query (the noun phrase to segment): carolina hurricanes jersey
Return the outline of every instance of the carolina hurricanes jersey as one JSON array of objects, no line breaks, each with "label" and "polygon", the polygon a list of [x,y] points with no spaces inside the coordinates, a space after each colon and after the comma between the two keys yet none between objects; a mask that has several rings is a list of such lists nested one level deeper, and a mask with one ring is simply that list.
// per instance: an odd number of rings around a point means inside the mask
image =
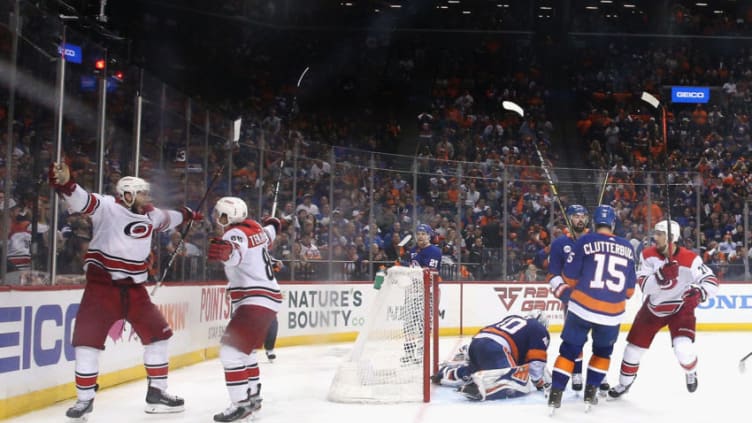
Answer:
[{"label": "carolina hurricanes jersey", "polygon": [[567,283],[574,287],[567,310],[590,322],[612,326],[620,324],[626,305],[626,300],[633,296],[636,280],[634,251],[629,241],[611,234],[594,232],[586,234],[577,240],[573,249],[573,254],[567,259],[562,275]]},{"label": "carolina hurricanes jersey", "polygon": [[63,195],[69,212],[90,215],[93,227],[93,233],[88,250],[84,257],[84,269],[93,263],[108,271],[113,280],[131,277],[135,283],[142,283],[148,279],[148,258],[150,253],[152,236],[154,232],[166,231],[182,223],[182,214],[176,211],[155,209],[144,215],[135,213],[116,201],[114,196],[90,193],[77,185],[70,196]]},{"label": "carolina hurricanes jersey", "polygon": [[27,221],[13,223],[10,227],[8,242],[8,251],[7,258],[10,263],[14,265],[17,269],[22,270],[29,269],[31,264],[31,258],[30,247],[32,239],[31,232],[31,223]]},{"label": "carolina hurricanes jersey", "polygon": [[473,338],[487,338],[495,341],[507,349],[514,360],[511,364],[516,365],[530,364],[531,378],[536,380],[541,378],[547,358],[547,351],[550,341],[550,335],[547,329],[537,320],[533,318],[527,318],[517,315],[511,315],[498,322],[483,328]]},{"label": "carolina hurricanes jersey", "polygon": [[228,279],[228,290],[233,306],[248,305],[258,305],[276,311],[280,309],[282,297],[273,269],[273,263],[268,248],[276,237],[276,231],[272,225],[262,226],[257,222],[251,219],[247,219],[240,223],[229,225],[226,229],[222,239],[231,242],[234,247],[230,257],[224,263],[225,273]]},{"label": "carolina hurricanes jersey", "polygon": [[655,275],[659,268],[665,264],[666,260],[663,255],[659,253],[656,246],[650,246],[643,250],[641,258],[641,264],[637,274],[639,284],[642,290],[647,307],[652,313],[659,317],[666,316],[676,313],[683,303],[682,296],[691,284],[699,285],[706,291],[708,299],[715,296],[719,288],[719,282],[711,269],[703,263],[701,258],[692,251],[682,247],[678,248],[673,257],[679,266],[678,277],[667,286],[663,287],[658,285]]}]

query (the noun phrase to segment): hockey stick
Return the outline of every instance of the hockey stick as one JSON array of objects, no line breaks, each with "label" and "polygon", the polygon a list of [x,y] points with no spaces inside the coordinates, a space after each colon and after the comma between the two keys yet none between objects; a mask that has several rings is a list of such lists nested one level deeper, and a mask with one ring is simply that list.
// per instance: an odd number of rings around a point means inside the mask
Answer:
[{"label": "hockey stick", "polygon": [[400,242],[398,244],[399,247],[403,247],[412,239],[412,235],[411,234],[407,234],[406,236],[402,238]]},{"label": "hockey stick", "polygon": [[307,66],[302,72],[299,77],[297,81],[295,94],[294,94],[292,103],[290,116],[292,116],[297,113],[297,97],[298,91],[305,76],[309,70],[310,67]]},{"label": "hockey stick", "polygon": [[[184,239],[190,230],[194,221],[191,219],[184,227],[180,234],[180,240],[172,253],[170,253],[169,259],[159,279],[149,295],[154,296],[157,290],[162,284],[178,253],[185,243]],[[197,207],[196,210],[201,210],[201,209],[217,179],[223,173],[224,165],[222,165],[215,173]]]},{"label": "hockey stick", "polygon": [[664,154],[664,164],[666,167],[666,173],[664,185],[666,201],[667,231],[667,252],[669,261],[672,253],[671,214],[671,207],[669,191],[668,149],[667,138],[667,113],[666,109],[655,96],[647,92],[643,91],[641,95],[641,100],[649,104],[660,111],[661,115],[662,133],[662,139],[665,151]]},{"label": "hockey stick", "polygon": [[598,205],[602,204],[604,194],[608,183],[609,173],[611,171],[607,171],[605,175],[603,183],[600,192],[598,200]]},{"label": "hockey stick", "polygon": [[[537,145],[537,143],[534,139],[532,143],[535,148],[540,162],[540,165],[544,173],[545,177],[554,197],[554,199],[558,206],[568,229],[572,237],[576,240],[576,234],[571,223],[566,214],[566,211],[559,197],[558,191],[541,152]],[[509,101],[503,101],[501,106],[505,109],[517,113],[520,117],[524,117],[524,111],[520,106],[513,102]]]},{"label": "hockey stick", "polygon": [[746,369],[746,365],[745,363],[748,358],[752,357],[752,352],[751,352],[742,357],[741,359],[738,366],[739,366],[739,371],[742,373],[744,373]]},{"label": "hockey stick", "polygon": [[280,173],[278,176],[276,183],[272,208],[271,213],[271,217],[275,217],[276,212],[278,204],[278,196],[281,178],[282,178],[282,174],[284,165],[284,160],[280,160]]}]

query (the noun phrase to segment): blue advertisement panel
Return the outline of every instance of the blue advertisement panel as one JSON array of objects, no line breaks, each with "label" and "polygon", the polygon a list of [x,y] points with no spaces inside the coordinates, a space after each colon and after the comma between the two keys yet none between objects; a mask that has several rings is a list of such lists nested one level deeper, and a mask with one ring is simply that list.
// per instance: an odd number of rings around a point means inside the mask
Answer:
[{"label": "blue advertisement panel", "polygon": [[672,103],[708,103],[710,96],[710,87],[705,87],[677,86],[672,86]]},{"label": "blue advertisement panel", "polygon": [[64,56],[66,61],[79,64],[82,63],[82,50],[80,46],[66,43],[61,46],[58,46],[58,53]]}]

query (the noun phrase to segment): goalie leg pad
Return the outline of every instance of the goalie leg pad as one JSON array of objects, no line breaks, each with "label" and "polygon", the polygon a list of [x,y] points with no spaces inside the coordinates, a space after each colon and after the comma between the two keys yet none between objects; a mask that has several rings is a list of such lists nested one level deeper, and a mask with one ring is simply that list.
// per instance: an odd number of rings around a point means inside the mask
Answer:
[{"label": "goalie leg pad", "polygon": [[529,378],[529,369],[527,365],[502,369],[484,370],[473,373],[471,377],[474,385],[477,385],[477,394],[475,399],[482,401],[500,399],[513,398],[525,395],[533,391],[535,388]]}]

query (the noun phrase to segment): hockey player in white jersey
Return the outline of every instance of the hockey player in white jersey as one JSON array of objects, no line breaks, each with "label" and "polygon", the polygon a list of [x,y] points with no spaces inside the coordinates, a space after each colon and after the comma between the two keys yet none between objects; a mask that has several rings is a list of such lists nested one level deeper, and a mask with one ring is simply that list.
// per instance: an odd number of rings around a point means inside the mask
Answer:
[{"label": "hockey player in white jersey", "polygon": [[[694,343],[696,326],[695,309],[698,305],[717,293],[719,286],[718,280],[711,269],[703,263],[702,259],[692,251],[677,245],[681,232],[678,222],[662,220],[654,226],[654,238],[656,245],[644,249],[641,255],[641,262],[637,277],[637,283],[643,292],[644,302],[636,315],[632,326],[628,334],[620,371],[619,384],[610,389],[608,395],[616,399],[628,391],[636,377],[642,355],[648,350],[657,332],[667,325],[671,336],[674,353],[685,374],[686,386],[689,392],[694,392],[698,385],[696,368],[698,359]],[[668,236],[669,232],[672,238],[669,243]]]},{"label": "hockey player in white jersey", "polygon": [[211,241],[208,253],[209,260],[223,262],[228,282],[227,293],[231,300],[233,312],[222,338],[219,354],[224,370],[225,380],[231,402],[230,407],[214,416],[216,422],[231,422],[244,420],[261,407],[260,376],[256,351],[263,345],[268,331],[281,305],[282,297],[274,272],[274,263],[269,251],[271,244],[282,229],[280,220],[274,217],[266,217],[261,224],[248,218],[247,205],[242,199],[235,197],[223,197],[217,201],[214,211],[215,220],[223,229],[223,237]]},{"label": "hockey player in white jersey", "polygon": [[144,346],[144,361],[148,382],[145,413],[166,413],[183,412],[184,399],[167,393],[168,357],[168,339],[174,334],[167,321],[150,298],[143,284],[148,278],[148,260],[151,250],[152,233],[166,231],[190,220],[201,220],[202,215],[185,207],[178,211],[155,208],[151,203],[149,183],[138,177],[122,177],[117,184],[117,197],[88,192],[74,181],[66,163],[53,163],[49,170],[49,183],[65,202],[69,212],[87,214],[92,220],[92,238],[84,258],[86,283],[74,326],[72,344],[75,348],[75,379],[78,401],[65,413],[70,419],[85,420],[92,411],[99,370],[99,360],[109,329],[117,320],[124,319],[130,323]]}]

